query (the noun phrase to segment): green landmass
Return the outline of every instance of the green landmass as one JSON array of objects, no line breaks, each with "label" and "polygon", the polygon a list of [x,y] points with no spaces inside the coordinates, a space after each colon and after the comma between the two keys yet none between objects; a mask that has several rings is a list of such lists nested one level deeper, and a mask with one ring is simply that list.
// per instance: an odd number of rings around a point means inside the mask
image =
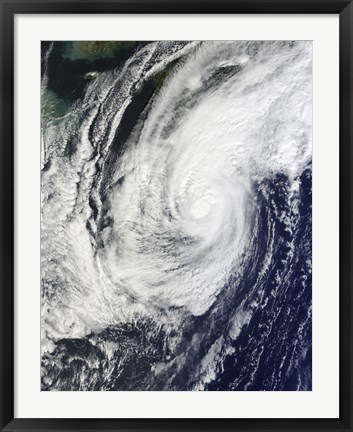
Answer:
[{"label": "green landmass", "polygon": [[66,101],[58,97],[58,96],[55,92],[51,90],[45,89],[42,95],[41,105],[42,111],[42,118],[58,118],[63,116],[68,112],[69,105]]},{"label": "green landmass", "polygon": [[184,60],[184,56],[182,56],[167,64],[165,68],[158,72],[152,77],[152,81],[156,89],[160,89],[164,83],[169,74],[175,69],[176,65],[182,63],[180,62]]},{"label": "green landmass", "polygon": [[65,157],[69,157],[73,156],[77,149],[77,145],[76,141],[72,140],[69,140],[67,143],[63,153],[64,158]]},{"label": "green landmass", "polygon": [[93,61],[99,58],[111,58],[115,56],[119,51],[132,48],[140,42],[130,41],[73,41],[71,42],[67,42],[63,55],[64,57],[74,61],[74,60],[83,59],[90,61]]},{"label": "green landmass", "polygon": [[230,66],[225,66],[217,68],[212,74],[211,76],[213,80],[217,83],[218,83],[235,75],[241,70],[241,66],[239,65],[228,65]]}]

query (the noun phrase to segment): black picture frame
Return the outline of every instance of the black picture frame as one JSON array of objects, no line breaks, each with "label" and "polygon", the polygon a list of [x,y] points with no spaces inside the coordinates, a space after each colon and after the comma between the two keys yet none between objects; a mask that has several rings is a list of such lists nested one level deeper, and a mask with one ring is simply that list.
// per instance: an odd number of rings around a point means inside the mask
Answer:
[{"label": "black picture frame", "polygon": [[[352,390],[353,386],[352,373],[353,336],[352,329],[352,210],[353,80],[353,2],[346,0],[228,0],[217,1],[213,0],[146,1],[142,0],[90,0],[86,1],[54,0],[0,0],[1,26],[1,138],[0,153],[1,169],[0,192],[0,218],[1,222],[0,239],[1,310],[0,315],[0,431],[184,431],[204,430],[265,431],[352,431],[352,417],[353,411]],[[339,175],[340,189],[339,194],[340,252],[339,325],[340,363],[339,378],[339,419],[157,419],[34,419],[14,418],[14,240],[14,60],[14,18],[16,14],[59,14],[159,13],[175,14],[182,13],[225,14],[261,13],[291,14],[339,14],[339,107],[340,111],[339,126]]]}]

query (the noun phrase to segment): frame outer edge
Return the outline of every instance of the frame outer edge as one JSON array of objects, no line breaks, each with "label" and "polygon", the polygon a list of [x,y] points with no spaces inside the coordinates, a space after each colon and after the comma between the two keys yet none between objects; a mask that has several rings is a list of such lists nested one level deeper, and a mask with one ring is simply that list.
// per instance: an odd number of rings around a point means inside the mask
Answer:
[{"label": "frame outer edge", "polygon": [[14,153],[13,136],[13,112],[14,104],[13,91],[14,87],[13,48],[14,33],[13,28],[13,13],[9,4],[1,1],[0,5],[1,23],[1,48],[2,52],[0,73],[1,89],[1,103],[0,107],[1,117],[0,128],[1,132],[0,159],[1,168],[0,187],[0,262],[1,294],[0,298],[1,310],[0,337],[0,427],[2,428],[11,421],[14,416],[14,309],[14,204],[13,159]]},{"label": "frame outer edge", "polygon": [[353,187],[353,177],[352,173],[353,165],[353,60],[353,4],[352,2],[340,13],[339,45],[340,67],[339,76],[340,80],[339,101],[340,116],[339,121],[340,157],[340,189],[339,193],[340,227],[340,311],[339,316],[340,338],[340,376],[339,380],[340,388],[339,392],[340,398],[340,418],[350,431],[352,428],[353,406],[352,395],[353,386],[352,375],[353,343],[352,345],[353,326],[352,313],[353,315],[352,290],[353,285],[352,272],[353,255],[352,257],[353,237],[352,227],[353,203],[352,197]]},{"label": "frame outer edge", "polygon": [[[45,3],[29,1],[23,2],[0,0],[1,30],[0,82],[1,86],[0,111],[1,115],[0,122],[1,141],[0,146],[0,273],[2,289],[0,291],[1,320],[0,327],[0,430],[9,431],[41,430],[54,431],[68,431],[81,430],[89,419],[14,419],[14,342],[13,338],[14,322],[14,179],[14,145],[13,113],[14,103],[13,93],[14,85],[14,13],[42,13],[54,6],[53,13],[58,13],[57,8],[60,2],[62,14],[67,9],[71,9],[66,1],[61,2],[49,0]],[[353,308],[351,291],[353,284],[351,269],[352,257],[353,234],[351,229],[353,177],[350,171],[353,166],[353,124],[353,87],[352,83],[353,77],[353,5],[351,0],[346,7],[347,2],[337,1],[334,11],[331,2],[330,11],[340,13],[340,147],[345,146],[345,152],[340,154],[340,222],[350,232],[340,232],[340,275],[345,271],[345,283],[348,289],[340,297],[340,420],[329,422],[323,427],[324,419],[310,419],[302,430],[330,430],[351,431],[353,411],[352,396],[352,368],[353,348],[352,339],[353,329],[352,312]],[[95,424],[101,423],[102,431],[125,430],[163,430],[152,426],[153,422],[147,420],[144,427],[130,424],[127,428],[124,420],[110,423],[108,419],[95,419]],[[177,422],[164,430],[200,430],[200,426],[194,428],[186,419],[181,429]],[[314,2],[310,5],[316,13],[326,13],[328,1]],[[248,9],[253,6],[256,13],[260,3],[266,9],[266,2],[257,2],[249,1]],[[238,430],[260,430],[249,425],[244,428],[240,426]],[[115,5],[110,2],[103,2],[106,6],[111,4],[113,8],[119,9],[119,0]],[[218,430],[235,430],[235,426],[222,428],[221,424]],[[271,420],[260,429],[269,431]],[[132,2],[137,9],[146,2]],[[279,0],[267,3],[277,4],[277,8],[281,8]],[[291,430],[297,430],[294,420]],[[303,9],[304,2],[298,2],[301,6],[297,9]],[[279,425],[274,430],[285,430]],[[67,423],[75,424],[74,428]],[[283,426],[289,419],[283,421]],[[130,10],[133,6],[125,7]]]},{"label": "frame outer edge", "polygon": [[268,14],[305,13],[313,14],[318,13],[340,13],[352,0],[231,0],[122,0],[74,0],[0,0],[5,3],[11,4],[12,12],[25,14],[32,13],[62,14],[64,13],[81,14],[138,13],[146,14],[150,13],[163,14],[168,13],[189,14],[201,14],[237,13],[239,14],[264,13]]}]

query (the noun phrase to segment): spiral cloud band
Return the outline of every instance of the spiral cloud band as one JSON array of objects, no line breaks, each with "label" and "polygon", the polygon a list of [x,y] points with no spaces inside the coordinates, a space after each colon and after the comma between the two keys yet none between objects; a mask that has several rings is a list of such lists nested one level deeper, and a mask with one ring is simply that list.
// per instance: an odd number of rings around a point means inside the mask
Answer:
[{"label": "spiral cloud band", "polygon": [[[91,42],[90,51],[81,43],[42,43],[42,208],[41,231],[42,317],[42,390],[311,390],[311,188],[312,128],[312,43],[308,41],[221,41],[187,42],[159,41],[129,43],[107,42],[103,51]],[[65,82],[65,74],[70,75],[70,85]]]}]

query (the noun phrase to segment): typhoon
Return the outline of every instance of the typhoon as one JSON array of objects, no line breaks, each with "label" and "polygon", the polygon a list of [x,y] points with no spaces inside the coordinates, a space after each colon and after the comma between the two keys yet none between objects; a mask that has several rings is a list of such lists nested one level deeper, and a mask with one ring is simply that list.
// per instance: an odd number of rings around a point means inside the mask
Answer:
[{"label": "typhoon", "polygon": [[259,391],[312,390],[311,326],[312,184],[312,43],[307,41],[194,41],[118,42],[42,42],[41,261],[41,390],[180,390]]}]

